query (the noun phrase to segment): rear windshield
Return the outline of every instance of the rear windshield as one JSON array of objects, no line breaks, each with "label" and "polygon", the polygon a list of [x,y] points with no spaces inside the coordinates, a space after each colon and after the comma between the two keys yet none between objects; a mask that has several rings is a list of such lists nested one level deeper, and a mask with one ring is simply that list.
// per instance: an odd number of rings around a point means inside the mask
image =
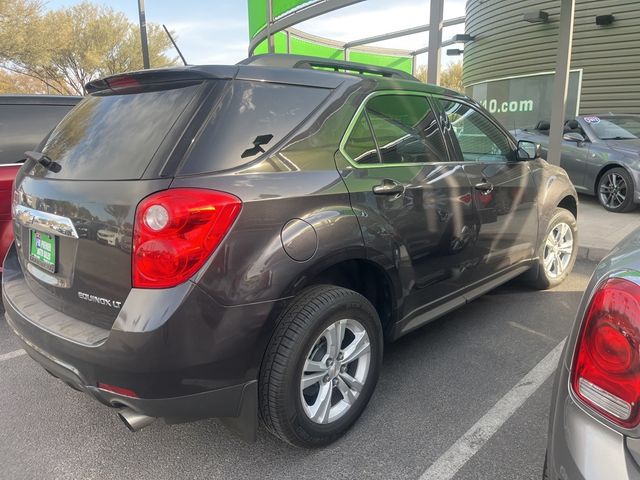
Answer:
[{"label": "rear windshield", "polygon": [[219,100],[214,107],[180,174],[198,174],[231,169],[255,160],[285,137],[302,122],[327,98],[331,91],[327,89],[311,87],[244,81],[234,81],[226,83]]},{"label": "rear windshield", "polygon": [[93,180],[120,180],[140,178],[173,125],[201,86],[191,85],[186,87],[138,93],[103,95],[96,94],[86,97],[53,131],[42,150],[48,156],[60,165],[59,171],[54,172],[37,165],[32,174],[36,176],[45,176],[58,179]]}]

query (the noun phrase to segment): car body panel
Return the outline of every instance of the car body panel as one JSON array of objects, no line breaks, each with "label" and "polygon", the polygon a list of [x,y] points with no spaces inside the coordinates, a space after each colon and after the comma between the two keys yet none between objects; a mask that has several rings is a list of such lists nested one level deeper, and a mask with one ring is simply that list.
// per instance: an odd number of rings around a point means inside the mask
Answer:
[{"label": "car body panel", "polygon": [[554,387],[552,396],[547,454],[550,479],[604,480],[613,478],[623,480],[640,479],[640,468],[637,463],[640,458],[640,429],[629,431],[618,427],[580,401],[570,387],[570,372],[577,341],[585,314],[595,290],[603,282],[610,278],[625,278],[640,284],[640,229],[625,238],[597,267],[586,289],[569,336],[566,341],[554,382]]}]

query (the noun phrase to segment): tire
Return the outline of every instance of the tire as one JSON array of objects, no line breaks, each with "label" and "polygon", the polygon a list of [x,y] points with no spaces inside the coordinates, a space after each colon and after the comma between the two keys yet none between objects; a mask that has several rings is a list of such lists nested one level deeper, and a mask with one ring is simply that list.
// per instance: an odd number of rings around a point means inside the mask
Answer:
[{"label": "tire", "polygon": [[[309,448],[324,446],[336,440],[352,426],[364,410],[372,395],[378,379],[382,361],[383,339],[381,324],[377,312],[368,300],[356,292],[336,286],[322,285],[308,288],[300,293],[280,316],[278,325],[268,347],[259,376],[259,408],[261,419],[268,431],[291,445]],[[344,326],[343,340],[338,349],[348,358],[369,340],[369,351],[363,353],[350,363],[344,362],[341,368],[340,355],[331,346],[339,343],[329,339],[333,332],[339,332],[337,325]],[[358,385],[354,380],[360,378],[360,392],[355,392],[343,378]],[[302,390],[303,374],[308,385]],[[314,405],[318,405],[315,420],[313,414]],[[331,350],[337,358],[330,362]],[[322,402],[321,398],[329,398],[328,402]],[[322,408],[323,405],[330,406],[328,410]],[[323,379],[314,380],[321,374]],[[342,395],[343,389],[348,395]]]},{"label": "tire", "polygon": [[628,212],[636,208],[634,201],[634,184],[633,180],[627,171],[623,168],[617,167],[604,172],[598,182],[596,193],[599,202],[606,210],[617,213],[621,213]]},{"label": "tire", "polygon": [[[555,287],[564,281],[574,267],[578,251],[578,241],[577,222],[575,216],[568,210],[561,208],[556,208],[538,248],[538,260],[526,279],[530,285],[537,289],[543,290]],[[571,237],[571,249],[569,254],[566,247],[557,251],[559,259],[555,257],[553,248],[548,245],[547,240],[557,239],[562,236],[557,246],[567,245],[567,239]],[[569,229],[564,230],[563,224]],[[545,263],[545,259],[552,261]]]}]

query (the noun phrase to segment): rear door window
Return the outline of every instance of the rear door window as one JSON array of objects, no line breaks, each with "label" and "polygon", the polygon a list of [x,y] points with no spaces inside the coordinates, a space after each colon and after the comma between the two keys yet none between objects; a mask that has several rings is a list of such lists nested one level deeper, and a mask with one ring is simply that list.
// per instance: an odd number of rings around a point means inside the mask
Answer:
[{"label": "rear door window", "polygon": [[42,151],[61,167],[59,171],[53,172],[39,165],[33,169],[33,176],[47,176],[57,179],[92,180],[120,180],[140,178],[177,120],[202,86],[198,84],[185,87],[123,94],[94,94],[87,97],[54,129]]},{"label": "rear door window", "polygon": [[439,162],[448,161],[446,148],[435,114],[426,96],[401,94],[376,95],[366,103],[366,113],[371,123],[380,152],[383,164],[393,164]]},{"label": "rear door window", "polygon": [[235,168],[257,159],[265,152],[282,140],[307,118],[330,94],[331,90],[322,88],[236,80],[227,84],[198,137],[185,163],[181,169],[179,174],[193,174],[215,172]]}]

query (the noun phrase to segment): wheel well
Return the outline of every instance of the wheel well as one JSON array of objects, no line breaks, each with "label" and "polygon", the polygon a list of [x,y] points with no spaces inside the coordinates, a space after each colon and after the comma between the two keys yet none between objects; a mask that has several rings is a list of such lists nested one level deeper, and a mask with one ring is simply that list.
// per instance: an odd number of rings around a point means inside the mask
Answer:
[{"label": "wheel well", "polygon": [[393,316],[395,300],[392,293],[393,291],[390,279],[382,269],[374,264],[365,260],[354,259],[344,261],[334,265],[319,273],[308,282],[307,286],[323,284],[330,284],[350,289],[359,293],[369,300],[375,308],[380,318],[385,335],[389,334],[393,323]]},{"label": "wheel well", "polygon": [[578,213],[577,210],[577,203],[574,197],[570,196],[566,196],[559,202],[558,206],[559,208],[563,208],[571,212],[577,220]]},{"label": "wheel well", "polygon": [[602,168],[602,169],[597,175],[594,187],[594,192],[597,197],[598,193],[598,185],[602,177],[606,172],[615,168],[625,168],[617,164],[609,164]]}]

